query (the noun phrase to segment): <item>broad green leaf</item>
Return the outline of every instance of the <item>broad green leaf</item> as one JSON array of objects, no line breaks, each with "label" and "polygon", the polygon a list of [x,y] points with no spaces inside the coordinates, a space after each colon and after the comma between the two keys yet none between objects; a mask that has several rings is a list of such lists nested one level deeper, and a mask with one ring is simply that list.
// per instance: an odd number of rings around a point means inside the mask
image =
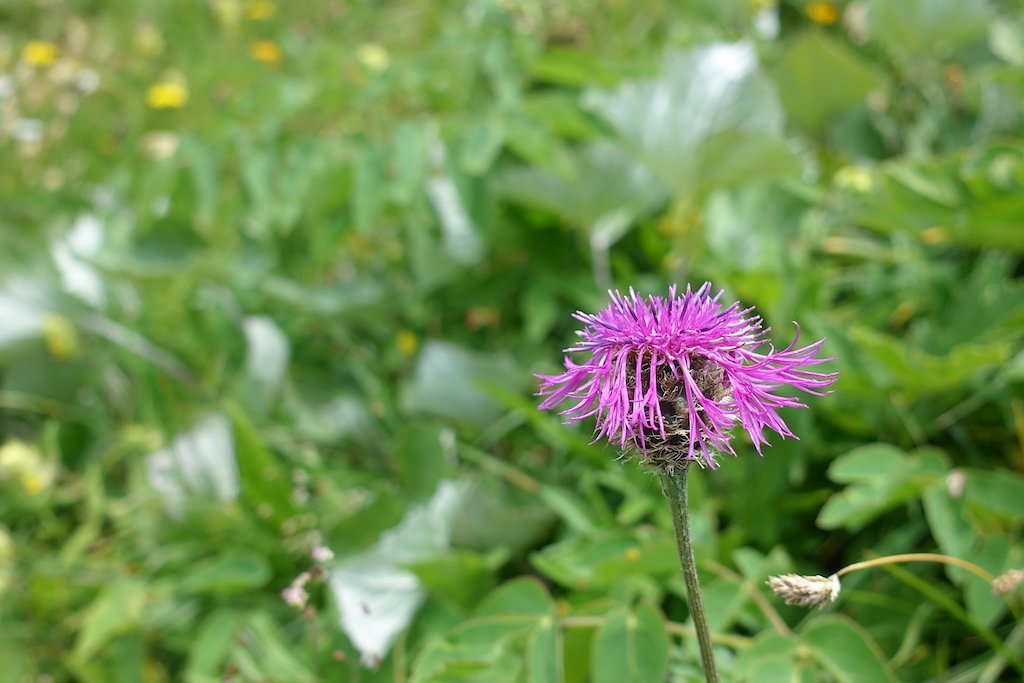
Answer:
[{"label": "broad green leaf", "polygon": [[[635,535],[623,533],[592,538],[576,536],[548,546],[531,556],[531,562],[543,575],[569,588],[581,588],[585,586],[590,588],[605,587],[612,584],[622,575],[642,572],[628,558],[638,552]],[[666,561],[666,546],[661,546],[660,551],[649,555],[659,567]]]},{"label": "broad green leaf", "polygon": [[996,369],[1008,360],[1012,351],[1011,343],[1001,341],[982,343],[960,344],[944,355],[937,356],[909,345],[904,341],[855,324],[849,331],[850,336],[859,349],[878,369],[878,382],[887,389],[897,389],[912,399],[925,394],[957,387],[981,372]]},{"label": "broad green leaf", "polygon": [[499,193],[516,201],[551,211],[571,225],[590,229],[603,217],[623,211],[632,216],[640,214],[664,198],[665,192],[661,184],[645,169],[627,156],[621,148],[606,142],[587,145],[574,155],[575,173],[570,177],[563,177],[544,168],[522,167],[511,169],[499,176]]},{"label": "broad green leaf", "polygon": [[474,175],[481,175],[488,171],[493,164],[504,144],[504,132],[499,122],[485,119],[474,126],[469,130],[465,138],[461,141],[459,159],[461,168],[467,173]]},{"label": "broad green leaf", "polygon": [[897,680],[882,655],[877,645],[859,625],[842,616],[834,615],[814,618],[801,629],[803,641],[821,668],[827,671],[841,683],[881,683],[888,681],[893,683]]},{"label": "broad green leaf", "polygon": [[998,470],[989,472],[972,470],[967,474],[964,492],[965,506],[975,514],[1014,523],[1020,524],[1022,509],[1024,509],[1024,476],[1005,470]]},{"label": "broad green leaf", "polygon": [[351,207],[352,215],[352,222],[356,228],[364,232],[371,232],[375,227],[384,204],[386,179],[380,152],[378,148],[370,144],[366,144],[355,159],[353,170],[354,176]]},{"label": "broad green leaf", "polygon": [[188,654],[185,676],[186,683],[208,683],[222,679],[226,659],[234,644],[240,623],[240,616],[236,612],[226,609],[220,609],[211,613],[198,628]]},{"label": "broad green leaf", "polygon": [[[958,499],[951,496],[943,482],[928,489],[923,496],[924,511],[932,534],[943,553],[957,557],[967,558],[978,534],[965,517],[962,498]],[[950,567],[946,571],[951,575],[963,576],[962,570]]]},{"label": "broad green leaf", "polygon": [[594,55],[577,50],[554,47],[547,50],[531,63],[531,74],[538,80],[562,85],[578,87],[598,85],[599,86],[613,86],[618,78]]},{"label": "broad green leaf", "polygon": [[292,498],[292,485],[288,474],[279,458],[264,446],[254,424],[238,405],[228,405],[228,411],[230,415],[238,469],[241,480],[241,494],[254,509],[262,509],[269,512],[271,518],[279,523],[295,513],[295,504]]},{"label": "broad green leaf", "polygon": [[174,438],[168,446],[146,457],[145,465],[147,479],[150,485],[160,496],[166,508],[172,515],[179,516],[183,513],[190,498],[195,496],[210,498],[223,502],[234,501],[238,496],[245,473],[241,473],[237,457],[240,452],[228,417],[218,413],[204,418],[191,428]]},{"label": "broad green leaf", "polygon": [[505,116],[501,123],[505,133],[504,138],[509,149],[532,166],[545,169],[564,178],[571,178],[574,174],[574,161],[567,147],[560,138],[540,122],[521,114],[510,113]]},{"label": "broad green leaf", "polygon": [[449,469],[444,448],[442,444],[442,430],[438,427],[412,423],[405,426],[400,433],[394,447],[392,459],[396,467],[399,478],[406,489],[417,499],[426,498],[436,490],[438,484],[446,475]]},{"label": "broad green leaf", "polygon": [[398,127],[394,134],[392,157],[393,180],[389,187],[391,194],[398,203],[405,204],[411,203],[421,190],[428,171],[430,130],[427,125],[411,122],[405,122]]},{"label": "broad green leaf", "polygon": [[226,595],[256,591],[268,582],[271,577],[271,568],[266,559],[260,555],[245,551],[238,551],[224,554],[218,557],[197,562],[189,568],[179,585],[180,590],[189,593],[210,593],[216,595]]},{"label": "broad green leaf", "polygon": [[73,656],[76,660],[84,662],[88,660],[114,637],[127,632],[137,626],[147,603],[148,592],[144,583],[135,579],[122,577],[117,581],[110,584],[99,594],[87,609],[82,627],[75,642]]},{"label": "broad green leaf", "polygon": [[669,641],[663,617],[657,610],[643,603],[632,611],[621,608],[610,613],[594,638],[592,648],[592,674],[594,683],[648,683],[665,680],[667,674]]},{"label": "broad green leaf", "polygon": [[382,660],[387,654],[398,635],[408,627],[425,597],[425,591],[417,576],[406,567],[427,559],[443,555],[449,550],[453,521],[463,501],[465,486],[446,481],[440,485],[432,498],[424,504],[411,508],[399,524],[383,534],[374,546],[359,554],[346,559],[329,573],[328,584],[339,609],[341,627],[367,661]]},{"label": "broad green leaf", "polygon": [[989,22],[992,17],[992,10],[987,0],[902,0],[896,3],[889,0],[873,0],[869,3],[868,28],[871,35],[895,53],[909,57],[928,56],[940,56],[970,41],[984,36]]},{"label": "broad green leaf", "polygon": [[535,627],[528,638],[527,646],[527,661],[528,683],[563,683],[560,630],[553,614],[541,619]]},{"label": "broad green leaf", "polygon": [[[973,575],[963,579],[964,597],[968,612],[976,622],[986,627],[993,627],[999,617],[1003,615],[1007,608],[1007,602],[1005,598],[993,595],[991,585]],[[979,539],[976,547],[970,555],[965,558],[976,564],[996,576],[1011,568],[1016,568],[1016,564],[1011,564],[1011,540],[1006,534],[989,532]]]},{"label": "broad green leaf", "polygon": [[849,218],[868,228],[885,234],[902,233],[935,242],[948,242],[981,247],[988,246],[1024,250],[1024,231],[1020,230],[1016,218],[1024,208],[1021,189],[1024,184],[1024,147],[1017,141],[999,140],[942,156],[908,160],[897,159],[866,173],[862,181],[850,184],[840,198],[839,205]]},{"label": "broad green leaf", "polygon": [[587,508],[584,499],[567,489],[547,484],[542,484],[538,493],[539,499],[546,505],[571,529],[578,534],[587,535],[593,535],[598,531],[593,512]]},{"label": "broad green leaf", "polygon": [[827,121],[829,117],[849,107],[863,102],[867,94],[881,83],[881,79],[876,70],[854,52],[820,30],[808,30],[789,45],[773,69],[773,75],[778,86],[781,99],[791,117],[808,128],[815,129]]},{"label": "broad green leaf", "polygon": [[651,172],[673,193],[700,198],[721,187],[787,176],[796,169],[782,137],[783,112],[770,83],[758,70],[755,52],[751,45],[741,44],[716,44],[670,55],[664,62],[661,73],[655,79],[626,82],[611,91],[595,91],[587,94],[586,103],[613,125],[624,143]]},{"label": "broad green leaf", "polygon": [[404,401],[407,408],[415,413],[440,417],[466,423],[487,423],[498,416],[500,409],[484,390],[485,385],[515,386],[522,383],[522,376],[518,376],[509,357],[477,353],[450,343],[430,340],[423,344],[412,379],[405,392]]},{"label": "broad green leaf", "polygon": [[293,644],[271,616],[266,612],[261,611],[250,614],[244,621],[232,657],[236,662],[243,653],[256,669],[258,678],[263,679],[286,681],[294,683],[314,683],[318,678],[303,662],[296,652]]},{"label": "broad green leaf", "polygon": [[833,495],[822,508],[818,517],[818,525],[827,529],[844,527],[853,530],[859,529],[878,516],[907,500],[918,496],[946,473],[948,468],[947,461],[943,453],[934,449],[921,449],[911,454],[907,454],[887,444],[874,444],[857,448],[837,458],[829,469],[829,475],[835,481],[849,484],[845,489]]},{"label": "broad green leaf", "polygon": [[538,618],[554,615],[554,605],[550,596],[544,587],[539,581],[529,578],[521,578],[512,581],[500,587],[482,601],[475,614],[477,617],[507,615],[505,614],[524,615]]},{"label": "broad green leaf", "polygon": [[799,667],[793,657],[785,655],[770,655],[759,659],[746,680],[750,683],[801,683],[801,676]]},{"label": "broad green leaf", "polygon": [[430,559],[418,561],[406,565],[416,576],[425,589],[434,597],[447,601],[463,609],[471,609],[494,584],[494,577],[484,558],[477,554],[463,551],[454,551],[445,555]]}]

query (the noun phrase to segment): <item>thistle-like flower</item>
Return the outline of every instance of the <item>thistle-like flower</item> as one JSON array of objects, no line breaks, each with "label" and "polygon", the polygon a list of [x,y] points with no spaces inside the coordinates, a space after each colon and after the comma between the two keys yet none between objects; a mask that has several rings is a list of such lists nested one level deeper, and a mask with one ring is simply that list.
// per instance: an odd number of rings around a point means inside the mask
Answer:
[{"label": "thistle-like flower", "polygon": [[837,574],[825,577],[819,575],[809,576],[790,574],[778,576],[773,576],[766,582],[774,593],[783,599],[786,604],[794,606],[807,607],[821,607],[830,602],[834,602],[840,591],[840,583]]},{"label": "thistle-like flower", "polygon": [[816,357],[824,339],[804,347],[796,347],[799,331],[790,346],[778,351],[770,343],[760,317],[734,303],[726,306],[720,302],[722,291],[712,296],[710,282],[693,292],[689,287],[681,297],[672,286],[667,299],[653,295],[643,298],[630,289],[628,296],[610,291],[611,303],[595,315],[578,312],[573,316],[585,326],[577,335],[582,339],[565,352],[588,354],[580,365],[566,356],[564,373],[552,376],[540,375],[541,409],[555,409],[571,401],[561,412],[570,424],[596,415],[595,441],[604,438],[624,449],[638,451],[643,460],[668,470],[695,460],[715,469],[714,452],[735,453],[731,444],[731,430],[738,424],[748,432],[758,453],[767,442],[764,432],[766,427],[784,437],[795,437],[778,413],[782,407],[806,407],[799,399],[775,393],[778,388],[787,385],[817,396],[835,380],[836,374],[814,372],[807,369],[831,359]]}]

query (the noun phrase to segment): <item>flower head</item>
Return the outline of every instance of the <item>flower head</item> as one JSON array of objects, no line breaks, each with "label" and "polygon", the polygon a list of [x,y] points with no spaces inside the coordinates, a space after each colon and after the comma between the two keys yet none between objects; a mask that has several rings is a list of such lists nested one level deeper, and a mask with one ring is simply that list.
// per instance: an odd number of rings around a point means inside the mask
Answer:
[{"label": "flower head", "polygon": [[189,96],[187,87],[181,82],[174,80],[169,80],[156,83],[147,90],[146,101],[149,107],[155,109],[179,109],[185,105]]},{"label": "flower head", "polygon": [[22,50],[22,59],[33,66],[42,67],[52,66],[59,56],[59,49],[55,44],[45,41],[35,40],[27,43]]},{"label": "flower head", "polygon": [[830,602],[834,602],[838,596],[841,588],[838,577],[835,573],[827,578],[819,575],[807,576],[792,574],[778,576],[772,576],[767,583],[774,593],[783,599],[787,605],[806,607],[821,607]]},{"label": "flower head", "polygon": [[603,438],[622,447],[638,451],[644,460],[669,469],[697,459],[714,469],[714,451],[736,454],[731,445],[731,430],[738,424],[748,432],[758,453],[767,441],[764,434],[766,427],[786,438],[794,436],[777,412],[784,407],[805,407],[799,399],[774,393],[786,384],[816,396],[835,379],[835,374],[813,372],[807,369],[830,359],[816,357],[824,339],[802,348],[796,346],[797,339],[780,351],[771,346],[758,316],[734,303],[728,306],[721,304],[722,291],[712,296],[710,282],[679,297],[673,285],[667,299],[653,295],[643,298],[631,289],[627,297],[612,291],[610,305],[596,314],[577,313],[573,316],[584,324],[580,341],[565,352],[589,354],[580,365],[566,356],[564,373],[552,376],[541,375],[541,409],[550,410],[571,403],[561,411],[570,423],[597,416],[596,440]]}]

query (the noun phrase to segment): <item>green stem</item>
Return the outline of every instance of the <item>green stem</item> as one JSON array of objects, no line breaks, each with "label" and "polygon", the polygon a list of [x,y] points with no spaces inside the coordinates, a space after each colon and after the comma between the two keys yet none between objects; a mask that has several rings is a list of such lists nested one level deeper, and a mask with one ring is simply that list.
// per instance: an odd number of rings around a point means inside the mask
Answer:
[{"label": "green stem", "polygon": [[668,500],[674,526],[678,552],[687,592],[689,608],[697,638],[707,683],[718,683],[718,677],[712,649],[712,638],[702,597],[690,533],[687,496],[687,477],[689,466],[687,464],[671,471],[661,470],[660,474],[663,493]]}]

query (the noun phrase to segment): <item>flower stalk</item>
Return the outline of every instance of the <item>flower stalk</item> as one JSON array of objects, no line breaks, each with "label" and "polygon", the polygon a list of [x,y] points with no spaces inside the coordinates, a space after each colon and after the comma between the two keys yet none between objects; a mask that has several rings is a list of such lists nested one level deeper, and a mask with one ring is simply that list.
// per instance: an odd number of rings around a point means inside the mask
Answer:
[{"label": "flower stalk", "polygon": [[663,493],[668,501],[674,527],[679,558],[686,587],[688,604],[698,642],[700,654],[707,683],[717,683],[718,677],[712,647],[712,636],[703,602],[690,532],[687,489],[687,479],[689,464],[687,463],[678,468],[659,470]]}]

